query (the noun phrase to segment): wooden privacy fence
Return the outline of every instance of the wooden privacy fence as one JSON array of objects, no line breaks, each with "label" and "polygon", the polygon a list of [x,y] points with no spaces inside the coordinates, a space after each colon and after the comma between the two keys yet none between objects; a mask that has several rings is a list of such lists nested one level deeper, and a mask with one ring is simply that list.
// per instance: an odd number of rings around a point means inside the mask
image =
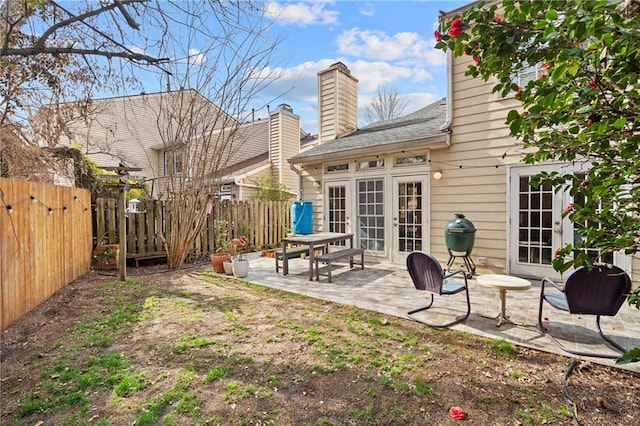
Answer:
[{"label": "wooden privacy fence", "polygon": [[[291,226],[290,210],[291,202],[287,201],[216,201],[211,205],[206,225],[192,247],[189,256],[193,259],[201,258],[213,253],[219,248],[215,241],[218,232],[225,232],[228,240],[243,235],[247,237],[252,248],[257,249],[277,246],[290,230]],[[171,207],[171,203],[166,201],[145,201],[137,205],[138,213],[127,212],[127,253],[129,257],[141,257],[145,254],[161,253],[165,251],[163,238],[171,227],[167,222],[167,209]],[[111,198],[107,199],[102,198],[96,200],[95,214],[96,244],[118,244],[118,231],[119,216],[125,209],[118,206],[118,200]]]},{"label": "wooden privacy fence", "polygon": [[89,190],[19,180],[0,178],[0,309],[0,327],[3,331],[13,322],[47,299],[65,285],[82,275],[89,272],[91,267],[92,252],[91,199]]}]

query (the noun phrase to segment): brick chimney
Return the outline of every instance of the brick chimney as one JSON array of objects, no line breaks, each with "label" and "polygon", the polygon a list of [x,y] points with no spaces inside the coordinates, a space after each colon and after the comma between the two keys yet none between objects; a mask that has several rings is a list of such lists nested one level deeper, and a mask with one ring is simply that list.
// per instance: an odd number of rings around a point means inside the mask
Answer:
[{"label": "brick chimney", "polygon": [[341,62],[336,62],[323,71],[318,72],[318,133],[319,144],[349,134],[357,129],[357,89],[358,79],[351,75],[350,70]]}]

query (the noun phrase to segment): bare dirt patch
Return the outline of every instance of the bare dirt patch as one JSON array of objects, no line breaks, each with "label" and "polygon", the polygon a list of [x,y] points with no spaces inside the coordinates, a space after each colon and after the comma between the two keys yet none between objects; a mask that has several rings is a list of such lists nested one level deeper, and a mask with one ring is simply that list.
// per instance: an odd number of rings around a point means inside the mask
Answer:
[{"label": "bare dirt patch", "polygon": [[636,425],[640,420],[640,379],[635,374],[594,364],[579,362],[566,383],[572,404],[564,396],[562,378],[570,362],[565,358],[449,330],[437,331],[415,322],[272,290],[212,274],[204,266],[186,271],[169,272],[160,266],[134,269],[127,283],[118,282],[116,277],[93,273],[73,282],[1,334],[1,424],[90,424],[121,425],[162,424],[331,425],[454,424],[448,408],[459,405],[466,414],[465,425],[573,425],[572,410],[582,425]]}]

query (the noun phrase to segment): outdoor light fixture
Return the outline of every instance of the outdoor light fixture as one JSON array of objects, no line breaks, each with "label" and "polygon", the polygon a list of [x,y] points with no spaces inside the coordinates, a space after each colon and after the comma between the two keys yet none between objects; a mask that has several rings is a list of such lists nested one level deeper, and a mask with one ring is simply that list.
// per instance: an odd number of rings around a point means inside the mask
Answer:
[{"label": "outdoor light fixture", "polygon": [[443,172],[438,170],[433,173],[433,177],[435,180],[439,180],[443,178]]}]

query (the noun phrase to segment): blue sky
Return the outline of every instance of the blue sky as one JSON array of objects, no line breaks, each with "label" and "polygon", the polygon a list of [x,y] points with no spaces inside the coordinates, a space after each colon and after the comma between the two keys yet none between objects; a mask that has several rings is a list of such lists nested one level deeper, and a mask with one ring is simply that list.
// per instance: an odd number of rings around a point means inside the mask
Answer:
[{"label": "blue sky", "polygon": [[284,39],[274,54],[274,63],[285,64],[277,69],[281,77],[264,90],[258,101],[269,104],[272,110],[282,103],[288,103],[300,118],[300,124],[304,131],[317,133],[317,73],[337,61],[343,62],[358,80],[358,100],[360,108],[370,104],[377,91],[378,86],[392,85],[408,103],[404,113],[410,113],[446,95],[446,55],[432,47],[436,44],[433,33],[436,28],[439,10],[450,11],[469,3],[469,1],[435,1],[431,0],[417,1],[281,1],[271,1],[269,6],[277,18],[273,29],[283,35]]},{"label": "blue sky", "polygon": [[291,105],[295,113],[301,117],[301,126],[304,131],[317,133],[317,72],[338,61],[342,61],[359,81],[358,92],[360,109],[368,105],[376,94],[378,86],[393,86],[408,103],[405,113],[410,113],[446,95],[446,54],[434,49],[435,42],[434,35],[440,10],[451,11],[469,3],[469,1],[318,1],[272,1],[270,6],[278,18],[274,29],[284,33],[285,38],[274,55],[277,63],[285,63],[281,70],[283,76],[262,92],[262,97],[273,109],[283,102]]}]

